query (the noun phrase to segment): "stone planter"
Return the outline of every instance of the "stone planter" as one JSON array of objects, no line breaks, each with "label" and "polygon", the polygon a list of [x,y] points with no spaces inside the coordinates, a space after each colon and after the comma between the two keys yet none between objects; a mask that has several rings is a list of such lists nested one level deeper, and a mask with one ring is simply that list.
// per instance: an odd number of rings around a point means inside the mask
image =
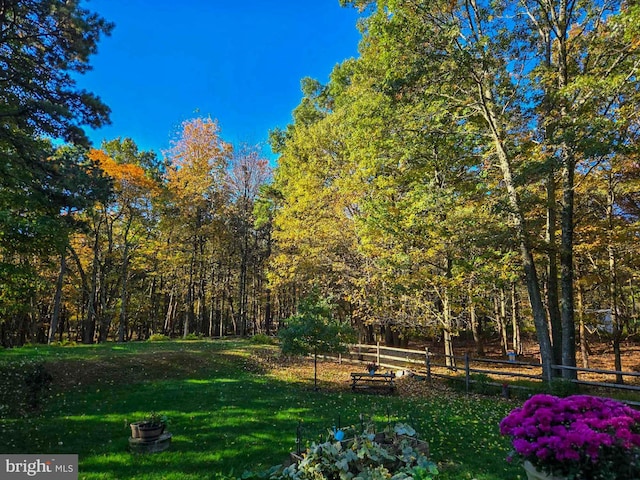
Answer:
[{"label": "stone planter", "polygon": [[143,422],[137,422],[130,424],[132,434],[132,438],[138,439],[138,438],[144,441],[151,441],[155,440],[160,437],[164,431],[165,425],[161,423]]},{"label": "stone planter", "polygon": [[523,466],[527,475],[527,480],[566,480],[566,477],[562,477],[552,476],[545,474],[537,470],[529,461],[525,461]]},{"label": "stone planter", "polygon": [[172,437],[172,433],[165,432],[154,439],[148,440],[141,438],[129,438],[129,447],[131,452],[143,454],[150,453],[156,453],[164,451],[170,447]]}]

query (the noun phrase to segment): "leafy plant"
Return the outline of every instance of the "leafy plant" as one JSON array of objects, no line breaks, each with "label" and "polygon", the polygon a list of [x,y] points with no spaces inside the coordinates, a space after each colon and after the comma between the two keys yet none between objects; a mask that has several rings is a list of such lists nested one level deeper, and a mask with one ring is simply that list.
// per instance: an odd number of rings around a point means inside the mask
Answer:
[{"label": "leafy plant", "polygon": [[403,435],[412,437],[416,435],[416,432],[414,428],[409,425],[403,423],[399,423],[394,426],[394,432],[398,435]]},{"label": "leafy plant", "polygon": [[156,412],[152,412],[145,418],[144,422],[145,422],[151,425],[166,425],[168,420],[167,416],[166,415],[162,415]]},{"label": "leafy plant", "polygon": [[379,368],[379,367],[376,363],[372,362],[373,363],[369,363],[365,366],[367,372],[374,372],[378,370]]},{"label": "leafy plant", "polygon": [[258,478],[304,480],[328,479],[345,480],[354,478],[363,479],[389,479],[398,480],[409,479],[432,480],[438,473],[437,466],[426,457],[426,443],[421,443],[414,438],[415,430],[407,425],[399,424],[393,429],[395,433],[377,434],[366,431],[348,441],[330,441],[310,446],[299,462],[286,466],[276,466],[261,474],[245,472],[243,479]]}]

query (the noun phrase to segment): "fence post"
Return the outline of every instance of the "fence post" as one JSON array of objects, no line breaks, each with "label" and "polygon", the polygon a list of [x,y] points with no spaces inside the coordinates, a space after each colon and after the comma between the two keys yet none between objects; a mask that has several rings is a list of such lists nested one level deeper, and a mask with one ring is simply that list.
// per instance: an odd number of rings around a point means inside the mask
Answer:
[{"label": "fence post", "polygon": [[431,372],[431,367],[430,356],[428,347],[425,347],[425,360],[427,376],[427,380],[431,385],[432,381]]},{"label": "fence post", "polygon": [[464,361],[465,359],[465,376],[466,390],[467,394],[469,394],[470,388],[470,368],[469,353],[465,351]]},{"label": "fence post", "polygon": [[381,365],[380,360],[380,342],[378,341],[376,345],[376,361],[377,365]]}]

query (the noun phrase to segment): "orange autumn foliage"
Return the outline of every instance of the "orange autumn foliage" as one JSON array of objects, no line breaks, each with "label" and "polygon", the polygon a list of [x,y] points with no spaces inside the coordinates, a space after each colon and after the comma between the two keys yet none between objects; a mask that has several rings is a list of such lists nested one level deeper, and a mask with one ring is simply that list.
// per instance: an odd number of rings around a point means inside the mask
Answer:
[{"label": "orange autumn foliage", "polygon": [[143,168],[137,165],[129,163],[117,163],[103,151],[98,149],[91,149],[88,155],[89,158],[97,163],[104,173],[113,179],[115,188],[117,192],[121,193],[132,188],[155,195],[158,191],[158,185],[151,179],[147,177]]}]

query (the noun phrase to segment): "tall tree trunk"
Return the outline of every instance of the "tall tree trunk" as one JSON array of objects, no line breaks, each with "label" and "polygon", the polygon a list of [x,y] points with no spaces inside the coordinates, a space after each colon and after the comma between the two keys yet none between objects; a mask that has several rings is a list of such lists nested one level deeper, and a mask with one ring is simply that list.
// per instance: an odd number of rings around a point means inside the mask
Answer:
[{"label": "tall tree trunk", "polygon": [[[549,320],[551,328],[552,343],[554,363],[558,365],[562,364],[562,354],[563,350],[562,321],[558,293],[559,289],[558,282],[557,250],[556,237],[557,224],[556,213],[556,202],[555,169],[550,165],[550,170],[547,176],[547,225],[546,232],[548,264],[547,279],[547,303],[549,314]],[[554,375],[560,375],[560,371],[554,371]],[[550,162],[554,162],[553,158]]]},{"label": "tall tree trunk", "polygon": [[240,335],[244,337],[247,335],[247,275],[248,265],[248,229],[244,224],[244,219],[241,219],[242,225],[242,234],[241,259],[239,285],[239,294],[238,311],[240,330]]},{"label": "tall tree trunk", "polygon": [[175,293],[175,284],[171,289],[167,303],[167,308],[164,321],[163,332],[166,335],[171,335],[173,328],[173,321],[175,305],[174,295]]},{"label": "tall tree trunk", "polygon": [[512,219],[520,249],[522,265],[525,273],[526,283],[540,350],[540,354],[544,378],[550,380],[552,376],[553,353],[549,335],[546,311],[542,299],[538,277],[528,234],[525,227],[525,221],[519,197],[513,177],[511,162],[503,141],[503,135],[500,129],[497,115],[493,112],[492,93],[484,85],[480,85],[482,91],[485,104],[484,112],[491,131],[510,206],[512,210]]},{"label": "tall tree trunk", "polygon": [[511,283],[511,306],[513,334],[513,348],[514,352],[518,355],[523,355],[523,346],[521,340],[521,332],[518,311],[518,303],[516,285],[515,283]]},{"label": "tall tree trunk", "polygon": [[[547,213],[546,234],[548,264],[547,269],[547,306],[548,310],[554,364],[562,365],[562,318],[560,309],[558,260],[557,231],[556,164],[557,160],[550,150],[547,157],[546,196],[546,209]],[[553,57],[552,59],[553,43],[551,37],[551,30],[548,25],[539,24],[538,29],[544,54],[544,66],[549,69],[552,67]],[[552,97],[548,94],[541,100],[546,116],[550,117],[554,107]],[[547,123],[542,131],[544,142],[548,143],[553,141],[554,127],[553,123]],[[553,370],[552,375],[561,376],[560,370]]]},{"label": "tall tree trunk", "polygon": [[[446,364],[448,367],[455,368],[456,365],[455,361],[452,335],[453,331],[453,321],[449,293],[449,286],[447,285],[443,290],[441,297],[442,307],[443,329],[443,336],[445,352]],[[445,275],[448,281],[452,276],[452,268],[453,264],[451,256],[448,253],[446,259]]]},{"label": "tall tree trunk", "polygon": [[54,341],[59,319],[63,285],[65,272],[66,272],[66,247],[64,247],[61,253],[61,256],[59,273],[56,284],[56,289],[54,299],[54,303],[48,336],[48,344],[50,344]]},{"label": "tall tree trunk", "polygon": [[[562,228],[560,255],[561,265],[561,296],[562,350],[562,366],[576,367],[576,350],[574,304],[574,277],[573,254],[574,222],[574,179],[575,161],[571,152],[564,152],[568,158],[564,158],[563,177]],[[572,369],[563,369],[563,377],[569,379],[577,379],[577,371]]]},{"label": "tall tree trunk", "polygon": [[130,217],[125,229],[123,236],[124,240],[124,246],[122,262],[121,282],[120,308],[118,334],[118,342],[122,343],[126,341],[127,323],[127,309],[128,287],[128,280],[129,252],[130,246],[128,240],[128,235],[131,225],[132,217]]},{"label": "tall tree trunk", "polygon": [[633,279],[629,277],[629,287],[631,303],[631,320],[629,323],[629,334],[635,334],[636,330],[635,326],[639,324],[637,317],[636,319],[637,313],[636,302],[634,290]]},{"label": "tall tree trunk", "polygon": [[96,231],[96,236],[93,247],[94,253],[93,258],[90,288],[88,292],[88,302],[86,315],[83,327],[83,343],[88,344],[92,344],[94,341],[96,322],[96,304],[98,292],[98,275],[100,266],[99,263],[99,243],[98,234]]},{"label": "tall tree trunk", "polygon": [[[572,145],[568,143],[567,137],[572,134],[570,125],[563,125],[559,132],[562,136],[559,142],[559,150],[562,166],[562,191],[560,259],[561,271],[561,303],[562,345],[562,366],[576,367],[576,354],[574,304],[574,277],[573,254],[574,228],[574,193],[575,153]],[[569,0],[559,0],[557,15],[549,19],[553,24],[557,37],[557,83],[558,91],[562,92],[567,86],[569,82],[569,69],[568,26],[570,10]],[[559,114],[561,123],[567,123],[569,112],[567,101],[561,99]],[[569,379],[577,379],[577,371],[570,369],[562,369],[562,377]]]},{"label": "tall tree trunk", "polygon": [[199,254],[198,269],[197,273],[198,277],[197,300],[197,320],[196,333],[201,334],[203,333],[206,319],[207,311],[206,294],[207,274],[205,266],[205,238],[202,236],[199,237]]},{"label": "tall tree trunk", "polygon": [[589,348],[588,348],[585,322],[584,315],[584,305],[583,301],[584,295],[582,283],[578,282],[577,285],[577,301],[579,324],[580,348],[581,348],[582,364],[583,368],[590,368],[589,355]]},{"label": "tall tree trunk", "polygon": [[472,333],[474,340],[476,354],[481,357],[485,354],[484,350],[484,346],[480,328],[479,321],[476,310],[476,304],[474,300],[472,295],[470,293],[469,298],[469,305],[470,321],[471,325]]},{"label": "tall tree trunk", "polygon": [[[609,295],[613,333],[612,343],[613,341],[615,371],[622,371],[621,349],[620,346],[623,330],[619,312],[619,303],[617,265],[616,253],[614,243],[614,219],[615,197],[615,191],[614,180],[610,172],[608,182],[607,221],[608,223],[607,244],[609,271]],[[624,383],[623,375],[616,373],[616,383],[620,384]]]},{"label": "tall tree trunk", "polygon": [[445,364],[451,368],[455,368],[456,364],[454,354],[452,335],[452,319],[450,302],[448,293],[445,289],[443,296],[443,313],[442,311],[443,319],[443,335],[445,359],[446,359]]},{"label": "tall tree trunk", "polygon": [[193,323],[195,310],[194,311],[195,293],[194,279],[195,273],[195,269],[197,250],[197,240],[195,237],[189,268],[189,276],[187,288],[186,308],[184,313],[183,324],[183,338],[186,339],[190,332],[191,327]]},{"label": "tall tree trunk", "polygon": [[[494,302],[494,313],[496,325],[498,332],[500,343],[501,351],[503,356],[506,356],[508,348],[506,320],[504,315],[504,311],[501,307],[501,303],[500,296],[497,291],[493,298]],[[502,295],[503,299],[505,297]]]}]

